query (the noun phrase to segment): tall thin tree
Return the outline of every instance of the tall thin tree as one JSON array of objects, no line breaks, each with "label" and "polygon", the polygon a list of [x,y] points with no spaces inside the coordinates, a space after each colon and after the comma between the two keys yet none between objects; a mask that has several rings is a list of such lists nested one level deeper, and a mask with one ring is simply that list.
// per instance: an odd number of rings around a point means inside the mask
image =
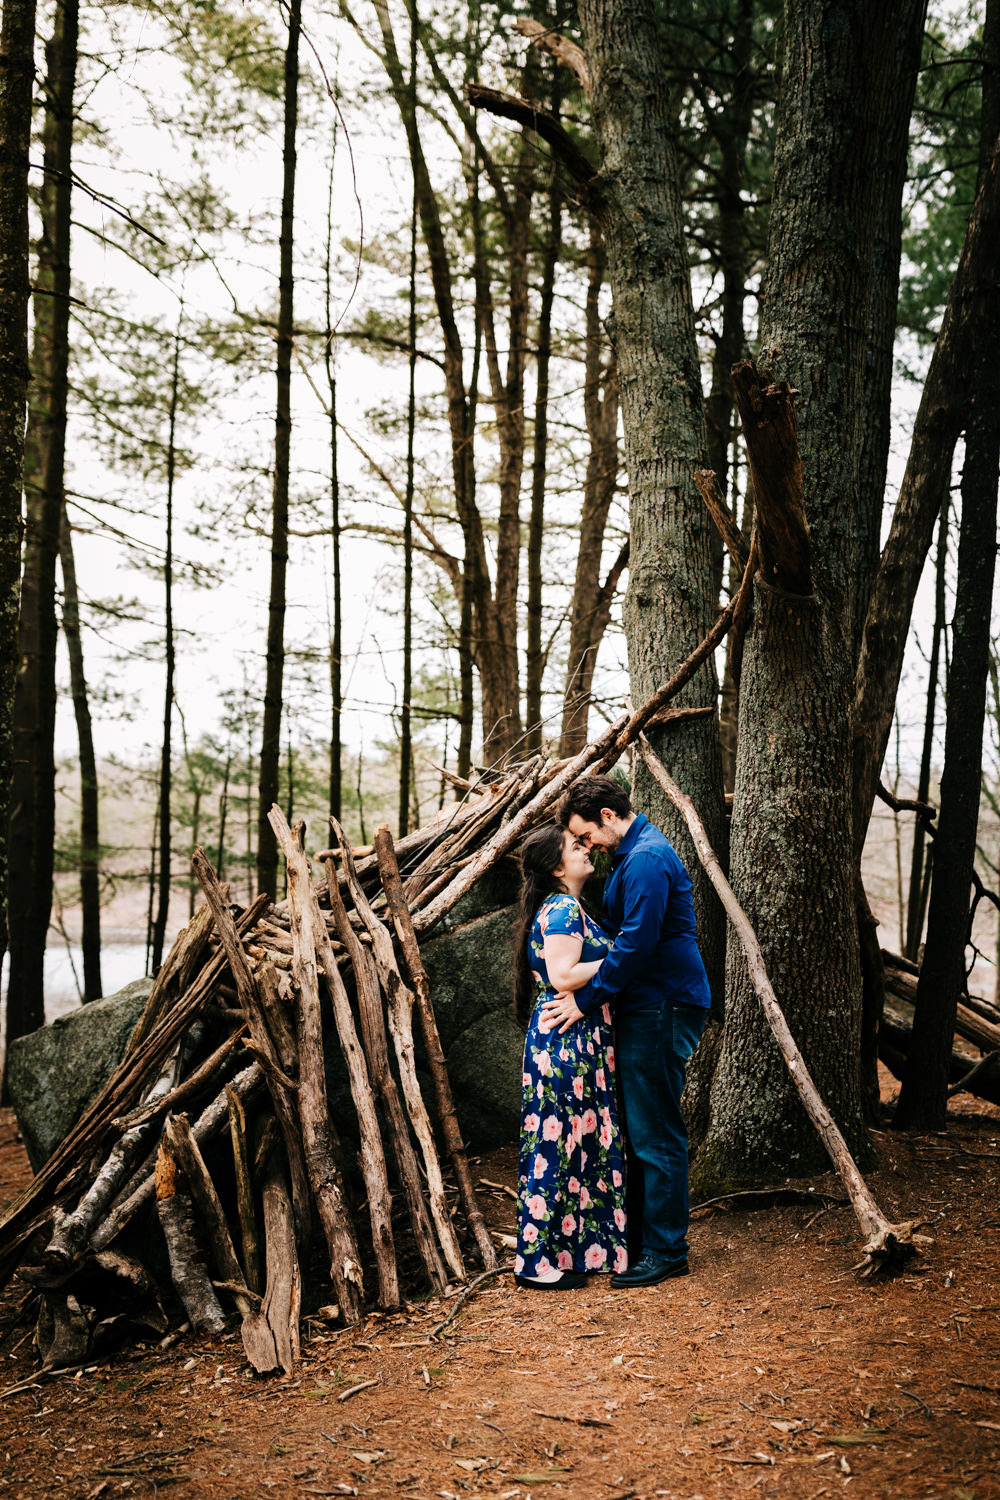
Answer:
[{"label": "tall thin tree", "polygon": [[27,1024],[40,1025],[44,1018],[44,957],[51,910],[55,816],[55,763],[54,754],[57,638],[56,583],[64,483],[69,343],[70,285],[71,164],[78,27],[77,0],[61,0],[55,9],[53,33],[46,47],[46,104],[43,128],[44,175],[40,193],[41,227],[38,254],[33,371],[36,381],[30,406],[25,455],[25,486],[27,526],[18,636],[21,660],[15,688],[10,881],[11,941],[10,991]]},{"label": "tall thin tree", "polygon": [[[939,521],[935,573],[935,610],[929,658],[923,739],[917,789],[917,800],[926,803],[929,797],[936,719],[937,694],[939,682],[941,647],[945,624],[949,505],[947,496],[942,503]],[[905,954],[912,962],[917,960],[926,913],[925,852],[926,840],[923,823],[918,821],[914,829],[907,903],[907,916],[905,936]],[[928,863],[933,853],[932,847],[927,853]]]},{"label": "tall thin tree", "polygon": [[182,302],[175,332],[171,370],[171,382],[168,412],[168,439],[166,460],[165,546],[163,575],[165,610],[165,678],[159,794],[159,868],[157,905],[152,935],[152,971],[156,972],[161,966],[168,918],[171,886],[172,719],[176,662],[173,616],[173,558],[174,492],[176,469],[176,433],[180,368],[180,354],[183,312]]},{"label": "tall thin tree", "polygon": [[293,349],[293,306],[294,284],[293,261],[301,0],[289,0],[284,77],[283,174],[279,247],[279,301],[277,329],[275,451],[271,532],[271,559],[263,718],[258,788],[257,858],[256,865],[258,889],[276,894],[277,848],[267,815],[279,794],[280,740],[285,650],[284,645],[288,551],[290,456],[292,419],[291,408],[291,369]]},{"label": "tall thin tree", "polygon": [[[17,636],[25,414],[29,373],[27,324],[29,295],[28,174],[35,22],[35,0],[4,0],[0,25],[0,958],[6,953],[8,941],[7,893],[8,822],[13,751],[12,714],[15,675],[19,658]],[[31,1030],[32,1016],[23,1012],[16,998],[13,1007],[8,999],[7,1037]]]},{"label": "tall thin tree", "polygon": [[324,366],[328,390],[330,438],[330,476],[332,579],[332,611],[330,657],[331,716],[329,755],[329,812],[339,820],[341,815],[342,795],[342,633],[341,529],[337,415],[337,383],[335,349],[335,333],[332,320],[332,269],[334,172],[336,153],[336,124],[335,120],[328,187],[325,259],[324,265],[326,322],[327,332],[324,342]]},{"label": "tall thin tree", "polygon": [[[403,543],[404,590],[403,599],[403,655],[398,820],[399,836],[404,836],[409,828],[412,744],[411,713],[412,683],[413,530],[414,481],[416,405],[416,348],[417,326],[416,292],[418,219],[419,215],[417,176],[413,170],[409,258],[408,313],[408,389],[406,479],[404,502]],[[417,107],[418,18],[416,0],[410,0],[409,9],[410,31],[410,110],[415,118]]]}]

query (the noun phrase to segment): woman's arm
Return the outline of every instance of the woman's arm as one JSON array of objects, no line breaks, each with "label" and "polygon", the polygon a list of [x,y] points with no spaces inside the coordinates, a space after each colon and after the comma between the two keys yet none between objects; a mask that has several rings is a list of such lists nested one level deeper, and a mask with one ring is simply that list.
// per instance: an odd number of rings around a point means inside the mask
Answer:
[{"label": "woman's arm", "polygon": [[583,937],[567,934],[551,934],[544,937],[543,955],[549,980],[556,991],[574,991],[580,989],[592,979],[603,961],[579,962],[583,947]]}]

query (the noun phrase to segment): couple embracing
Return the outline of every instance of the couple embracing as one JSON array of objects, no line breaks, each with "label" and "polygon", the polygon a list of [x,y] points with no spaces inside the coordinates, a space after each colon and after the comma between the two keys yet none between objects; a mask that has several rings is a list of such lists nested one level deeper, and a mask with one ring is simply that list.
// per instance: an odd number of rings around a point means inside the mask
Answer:
[{"label": "couple embracing", "polygon": [[[558,823],[534,831],[523,843],[521,908],[516,936],[515,1009],[526,1029],[519,1170],[519,1227],[515,1279],[519,1285],[539,1290],[569,1290],[585,1285],[588,1272],[610,1272],[613,1286],[648,1286],[687,1272],[688,1146],[680,1102],[688,1059],[699,1041],[711,1003],[708,981],[697,944],[690,878],[670,842],[643,815],[635,812],[623,787],[607,776],[578,780],[559,804]],[[601,910],[591,909],[582,892],[593,871],[591,850],[611,856]]]}]

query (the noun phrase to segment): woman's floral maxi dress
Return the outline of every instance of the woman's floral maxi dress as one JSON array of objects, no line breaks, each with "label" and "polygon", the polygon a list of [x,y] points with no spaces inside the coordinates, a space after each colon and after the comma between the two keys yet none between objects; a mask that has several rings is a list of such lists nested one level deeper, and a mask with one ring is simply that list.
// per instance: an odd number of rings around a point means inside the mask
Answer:
[{"label": "woman's floral maxi dress", "polygon": [[545,935],[567,934],[584,938],[580,962],[595,962],[607,953],[612,941],[570,895],[555,893],[540,906],[529,937],[529,962],[537,983],[536,1003],[527,1031],[524,1056],[519,1171],[519,1228],[515,1271],[532,1277],[554,1268],[582,1272],[622,1270],[626,1267],[624,1166],[614,1087],[615,1058],[608,1005],[578,1021],[563,1035],[539,1031],[540,1007],[556,992],[548,977],[543,954]]}]

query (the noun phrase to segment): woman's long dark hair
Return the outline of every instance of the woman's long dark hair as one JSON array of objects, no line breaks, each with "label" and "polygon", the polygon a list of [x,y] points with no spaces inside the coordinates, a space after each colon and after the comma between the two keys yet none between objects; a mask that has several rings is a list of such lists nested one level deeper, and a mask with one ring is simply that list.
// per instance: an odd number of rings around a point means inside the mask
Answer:
[{"label": "woman's long dark hair", "polygon": [[545,898],[562,887],[552,873],[562,863],[564,846],[564,829],[554,824],[547,824],[529,833],[522,846],[521,855],[522,879],[519,908],[515,931],[514,984],[514,1011],[519,1024],[526,1029],[534,1006],[536,987],[528,957],[527,945],[534,919]]}]

